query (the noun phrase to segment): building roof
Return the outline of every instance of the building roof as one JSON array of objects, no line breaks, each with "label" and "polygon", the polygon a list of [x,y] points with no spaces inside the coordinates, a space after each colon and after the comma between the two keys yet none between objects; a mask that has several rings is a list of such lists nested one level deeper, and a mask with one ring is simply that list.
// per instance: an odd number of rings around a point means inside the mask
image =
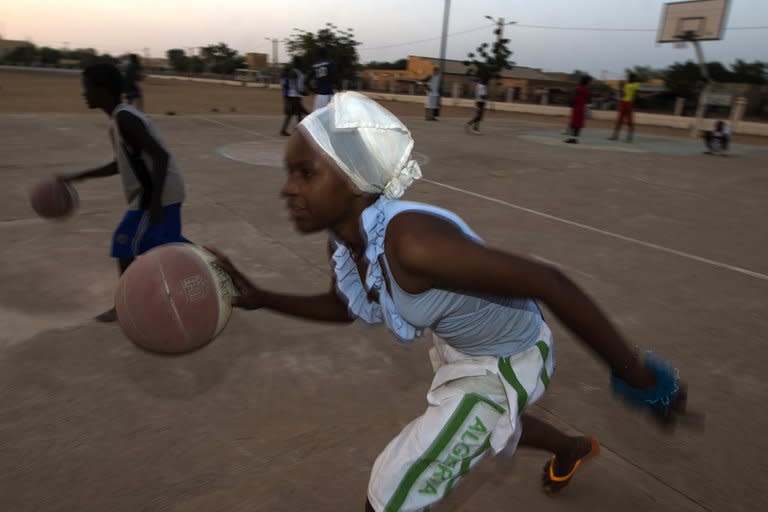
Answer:
[{"label": "building roof", "polygon": [[31,46],[31,43],[27,41],[13,40],[4,39],[0,38],[0,49],[12,49],[23,46]]},{"label": "building roof", "polygon": [[[535,80],[551,82],[567,82],[567,80],[562,80],[549,76],[537,68],[521,66],[513,66],[512,69],[506,69],[501,72],[501,78]],[[464,61],[446,59],[444,70],[446,74],[451,74],[466,75],[468,67],[464,65]],[[420,58],[439,64],[439,59],[435,58],[419,56]]]}]

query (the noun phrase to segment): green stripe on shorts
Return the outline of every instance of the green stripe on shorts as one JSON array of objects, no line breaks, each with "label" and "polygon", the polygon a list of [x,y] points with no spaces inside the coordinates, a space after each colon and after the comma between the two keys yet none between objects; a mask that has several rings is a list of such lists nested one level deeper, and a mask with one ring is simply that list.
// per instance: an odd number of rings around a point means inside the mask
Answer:
[{"label": "green stripe on shorts", "polygon": [[509,358],[499,358],[499,370],[502,375],[516,391],[517,395],[518,414],[521,414],[527,402],[528,394],[517,378],[515,373],[509,361]]},{"label": "green stripe on shorts", "polygon": [[505,409],[494,402],[475,393],[466,394],[451,417],[427,450],[408,470],[398,486],[395,492],[385,507],[385,512],[397,512],[406,500],[415,483],[433,462],[437,461],[439,456],[449,444],[469,416],[475,406],[479,403],[485,403],[500,413],[504,413]]},{"label": "green stripe on shorts", "polygon": [[546,389],[550,383],[550,378],[547,372],[546,365],[550,350],[546,343],[542,340],[539,340],[536,344],[541,354],[542,359],[543,363],[542,371],[540,377],[543,384]]}]

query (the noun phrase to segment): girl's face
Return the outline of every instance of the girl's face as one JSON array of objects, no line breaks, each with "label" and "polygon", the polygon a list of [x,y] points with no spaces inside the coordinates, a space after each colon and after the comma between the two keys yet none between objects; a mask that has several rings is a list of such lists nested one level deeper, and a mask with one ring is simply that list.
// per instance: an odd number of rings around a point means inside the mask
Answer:
[{"label": "girl's face", "polygon": [[331,228],[343,222],[351,220],[355,214],[353,207],[354,199],[361,194],[342,174],[335,164],[306,137],[300,129],[296,129],[287,144],[284,158],[287,175],[285,183],[281,190],[281,195],[285,200],[292,221],[300,232],[311,233]]}]

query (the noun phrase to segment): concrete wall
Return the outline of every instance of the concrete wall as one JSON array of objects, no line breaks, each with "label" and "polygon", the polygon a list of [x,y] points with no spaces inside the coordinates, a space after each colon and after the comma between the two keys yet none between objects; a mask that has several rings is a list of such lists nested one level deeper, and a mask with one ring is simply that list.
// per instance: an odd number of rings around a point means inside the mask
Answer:
[{"label": "concrete wall", "polygon": [[[508,102],[488,102],[487,110],[527,113],[537,115],[556,116],[566,118],[570,115],[570,108],[566,107]],[[695,118],[687,117],[635,112],[635,121],[636,125],[657,126],[681,129],[692,129]],[[730,123],[732,132],[751,135],[768,136],[768,123],[740,122]],[[397,101],[424,104],[426,97],[370,92],[364,93],[373,99],[387,101]],[[441,103],[445,106],[474,108],[474,100],[455,98],[442,98]],[[616,111],[612,110],[603,111],[594,109],[591,113],[593,119],[607,120],[612,121],[616,119]],[[704,121],[705,125],[713,120]]]},{"label": "concrete wall", "polygon": [[[487,107],[488,111],[496,111],[516,112],[567,118],[570,114],[570,108],[566,107],[508,102],[489,102]],[[636,125],[657,126],[681,129],[692,129],[695,118],[687,117],[636,112],[635,121]],[[228,85],[280,89],[279,84],[270,85],[226,80],[160,75],[150,75],[154,78],[174,80],[181,80]],[[739,121],[730,123],[731,128],[734,133],[751,135],[768,136],[768,123],[759,123]],[[394,101],[421,104],[425,104],[426,96],[414,95],[408,95],[363,91],[367,96],[380,101]],[[474,100],[468,99],[443,97],[441,101],[443,106],[474,108]],[[611,121],[616,118],[616,111],[611,110],[607,111],[593,110],[591,114],[593,119],[607,120]]]}]

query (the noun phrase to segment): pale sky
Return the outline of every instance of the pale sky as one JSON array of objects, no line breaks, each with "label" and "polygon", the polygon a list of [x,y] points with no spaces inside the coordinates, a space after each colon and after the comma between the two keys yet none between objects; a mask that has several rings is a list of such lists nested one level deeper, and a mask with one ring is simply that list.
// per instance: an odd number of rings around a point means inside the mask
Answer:
[{"label": "pale sky", "polygon": [[[4,0],[0,6],[0,33],[5,38],[30,40],[36,44],[57,47],[91,47],[114,54],[129,52],[144,54],[145,47],[153,57],[164,56],[167,49],[207,45],[221,41],[243,53],[251,51],[271,54],[271,43],[264,38],[286,38],[295,27],[315,32],[329,21],[343,28],[353,28],[362,62],[400,59],[410,55],[439,56],[444,0],[222,0],[218,2],[195,0]],[[597,77],[610,78],[619,76],[624,68],[634,65],[666,66],[674,62],[695,59],[693,48],[675,49],[673,45],[656,43],[656,34],[664,0],[452,0],[451,5],[447,58],[463,59],[481,43],[493,39],[493,26],[485,15],[518,23],[504,27],[517,64],[557,71],[587,70]],[[727,30],[723,41],[703,43],[704,57],[728,64],[736,59],[768,61],[768,0],[731,0],[726,27],[764,27],[760,30]],[[646,31],[615,32],[534,28],[530,25],[553,27],[650,29]],[[280,44],[280,60],[286,60],[285,48]]]}]

